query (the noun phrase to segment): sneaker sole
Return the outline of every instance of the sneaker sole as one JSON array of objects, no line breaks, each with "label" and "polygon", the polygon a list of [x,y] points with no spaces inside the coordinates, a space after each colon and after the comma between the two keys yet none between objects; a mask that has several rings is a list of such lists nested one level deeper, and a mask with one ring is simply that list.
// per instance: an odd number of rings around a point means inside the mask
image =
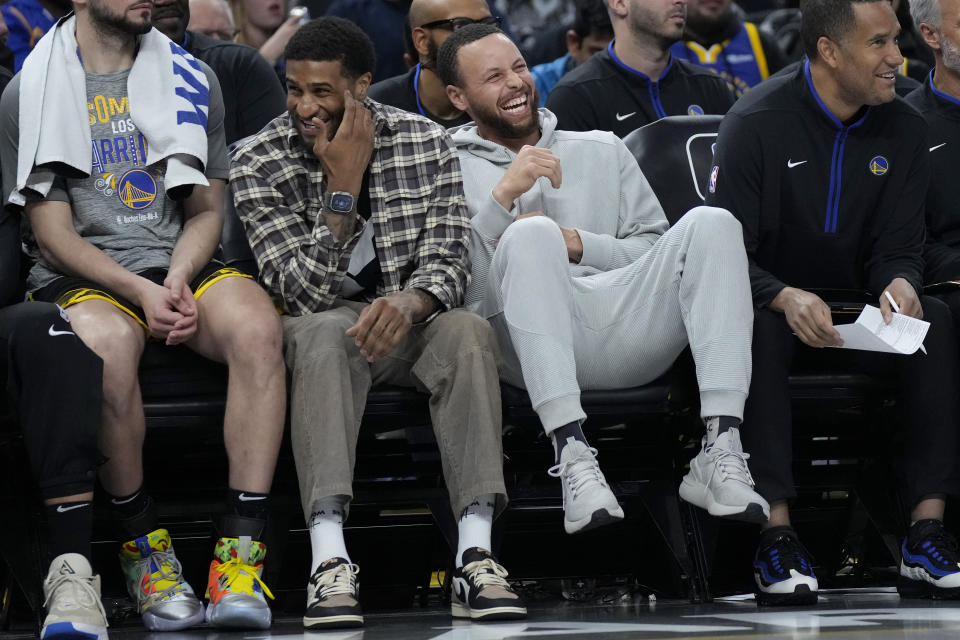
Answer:
[{"label": "sneaker sole", "polygon": [[462,619],[468,619],[482,621],[486,620],[493,621],[525,619],[527,616],[527,611],[525,607],[495,607],[487,609],[476,610],[472,609],[466,605],[457,603],[451,603],[451,613],[452,617]]},{"label": "sneaker sole", "polygon": [[151,631],[174,631],[186,629],[201,624],[205,618],[205,611],[201,602],[199,612],[192,617],[179,620],[172,620],[153,615],[147,610],[141,614],[141,620],[146,628]]},{"label": "sneaker sole", "polygon": [[960,587],[954,588],[942,588],[925,581],[916,580],[900,575],[897,584],[897,591],[901,598],[929,599],[936,600],[953,600],[960,599]]},{"label": "sneaker sole", "polygon": [[60,622],[47,625],[43,628],[40,636],[41,640],[68,639],[108,640],[108,633],[105,626],[93,625],[83,623],[69,622]]},{"label": "sneaker sole", "polygon": [[756,593],[757,602],[759,606],[807,606],[817,604],[818,598],[818,591],[812,591],[807,585],[801,584],[791,593],[776,594],[766,593],[761,591]]},{"label": "sneaker sole", "polygon": [[618,506],[615,510],[611,511],[606,508],[602,508],[595,511],[588,517],[576,521],[564,520],[564,528],[567,534],[574,534],[584,532],[621,521],[624,517],[624,513],[622,508]]},{"label": "sneaker sole", "polygon": [[303,617],[303,626],[308,629],[329,628],[353,628],[363,626],[364,622],[362,615],[339,615],[335,616],[315,617]]},{"label": "sneaker sole", "polygon": [[272,623],[272,613],[269,608],[237,607],[229,607],[225,605],[207,605],[205,619],[212,626],[220,628],[247,629],[269,629]]},{"label": "sneaker sole", "polygon": [[749,503],[745,508],[740,505],[724,505],[714,500],[707,486],[690,480],[685,476],[679,488],[679,495],[681,499],[708,512],[712,516],[731,520],[761,524],[769,520],[769,513],[764,511],[763,506],[757,503]]}]

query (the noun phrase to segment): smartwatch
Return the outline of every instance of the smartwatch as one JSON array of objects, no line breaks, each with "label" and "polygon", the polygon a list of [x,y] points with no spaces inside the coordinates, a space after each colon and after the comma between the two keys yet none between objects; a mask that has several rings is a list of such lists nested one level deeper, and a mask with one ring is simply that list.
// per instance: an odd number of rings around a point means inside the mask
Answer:
[{"label": "smartwatch", "polygon": [[325,209],[333,213],[343,215],[349,214],[356,211],[356,198],[348,192],[336,191],[331,192],[329,191],[324,194],[322,202]]}]

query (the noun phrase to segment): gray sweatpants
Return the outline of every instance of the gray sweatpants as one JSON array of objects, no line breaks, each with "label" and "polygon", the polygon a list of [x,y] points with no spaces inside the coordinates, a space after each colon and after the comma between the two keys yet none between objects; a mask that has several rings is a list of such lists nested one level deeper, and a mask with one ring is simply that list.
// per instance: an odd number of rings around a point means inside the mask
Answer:
[{"label": "gray sweatpants", "polygon": [[460,308],[442,313],[427,324],[414,326],[392,353],[370,365],[344,332],[356,323],[365,304],[338,299],[336,307],[316,314],[283,318],[285,359],[290,373],[290,408],[292,444],[305,518],[309,521],[315,501],[335,494],[351,497],[356,445],[368,391],[373,384],[390,384],[411,387],[430,394],[429,406],[450,501],[455,517],[481,494],[496,494],[498,513],[507,503],[502,467],[502,425],[496,339],[487,321]]},{"label": "gray sweatpants", "polygon": [[727,415],[741,418],[750,383],[753,310],[746,253],[740,224],[727,210],[699,206],[682,217],[642,258],[623,268],[585,276],[573,276],[560,228],[547,217],[532,217],[512,223],[502,235],[493,258],[481,314],[490,319],[499,337],[503,359],[501,376],[510,383],[526,388],[546,432],[586,417],[580,402],[580,390],[625,388],[645,384],[662,375],[689,343],[695,360],[703,416]]}]

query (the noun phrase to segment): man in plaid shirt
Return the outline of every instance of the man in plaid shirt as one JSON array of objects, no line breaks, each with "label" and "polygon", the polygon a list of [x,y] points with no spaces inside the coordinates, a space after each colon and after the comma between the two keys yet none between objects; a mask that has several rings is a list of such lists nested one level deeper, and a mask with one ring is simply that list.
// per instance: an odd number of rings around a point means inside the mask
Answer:
[{"label": "man in plaid shirt", "polygon": [[349,560],[341,527],[348,510],[357,438],[369,386],[384,383],[414,387],[431,395],[431,412],[453,510],[460,516],[452,611],[458,618],[497,619],[525,617],[527,609],[505,580],[506,572],[489,553],[491,519],[507,503],[502,473],[501,418],[495,339],[487,322],[461,308],[470,271],[467,256],[469,233],[459,160],[445,129],[422,118],[366,99],[375,60],[371,41],[355,25],[339,18],[321,18],[302,27],[286,46],[288,110],[236,151],[230,177],[236,206],[259,266],[260,281],[284,312],[285,356],[290,373],[292,438],[304,510],[310,529],[313,560],[304,625],[310,629],[362,625],[354,566]]}]

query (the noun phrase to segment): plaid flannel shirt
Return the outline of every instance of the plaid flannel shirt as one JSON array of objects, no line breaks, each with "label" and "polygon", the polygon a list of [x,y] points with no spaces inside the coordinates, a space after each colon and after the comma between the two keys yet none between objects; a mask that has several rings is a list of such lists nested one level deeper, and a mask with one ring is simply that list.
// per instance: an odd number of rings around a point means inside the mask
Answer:
[{"label": "plaid flannel shirt", "polygon": [[469,279],[469,225],[458,156],[445,129],[423,118],[367,99],[364,104],[371,110],[375,127],[374,148],[369,169],[370,220],[365,222],[358,214],[356,232],[341,245],[323,222],[321,208],[327,180],[320,162],[302,143],[288,113],[277,117],[234,153],[230,179],[235,206],[259,266],[261,283],[289,315],[297,316],[329,309],[340,292],[351,254],[366,224],[374,224],[374,241],[383,276],[375,291],[378,297],[414,287],[429,292],[447,309],[461,306]]}]

